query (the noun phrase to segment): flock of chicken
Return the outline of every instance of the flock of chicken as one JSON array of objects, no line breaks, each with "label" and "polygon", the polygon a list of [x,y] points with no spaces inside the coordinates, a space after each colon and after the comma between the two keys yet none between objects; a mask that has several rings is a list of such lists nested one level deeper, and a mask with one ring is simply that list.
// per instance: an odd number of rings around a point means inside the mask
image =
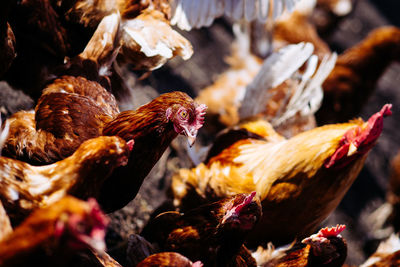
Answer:
[{"label": "flock of chicken", "polygon": [[[340,234],[347,227],[340,223],[318,229],[326,218],[333,212],[357,177],[383,130],[384,118],[391,115],[392,104],[386,104],[367,120],[355,119],[387,66],[400,58],[400,29],[392,26],[375,29],[359,44],[339,55],[331,51],[318,33],[332,28],[336,20],[350,12],[353,2],[349,0],[101,0],[93,1],[7,0],[0,3],[0,77],[14,87],[29,93],[37,101],[34,110],[22,110],[9,117],[0,126],[0,266],[122,266],[106,252],[105,237],[109,220],[106,214],[121,209],[134,199],[146,177],[178,134],[186,136],[190,147],[187,151],[193,165],[191,169],[182,168],[173,175],[170,190],[172,201],[156,210],[141,232],[132,236],[122,264],[130,266],[332,266],[344,266],[347,255],[347,242]],[[121,75],[121,68],[128,68],[143,79],[176,55],[187,61],[193,53],[192,45],[173,26],[185,31],[211,25],[215,19],[224,15],[232,24],[235,37],[228,69],[194,99],[179,90],[163,94],[135,110],[120,111],[119,101],[127,87]],[[394,233],[363,266],[400,266],[400,239]],[[388,196],[392,214],[388,219],[397,233],[400,227],[400,155],[394,161]],[[194,143],[200,129],[211,141],[207,148]]]}]

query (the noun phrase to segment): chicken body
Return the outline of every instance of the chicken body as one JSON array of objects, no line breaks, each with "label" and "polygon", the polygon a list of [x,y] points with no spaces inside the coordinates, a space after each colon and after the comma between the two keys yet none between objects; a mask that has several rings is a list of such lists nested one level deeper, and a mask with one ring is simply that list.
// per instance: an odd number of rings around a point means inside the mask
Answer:
[{"label": "chicken body", "polygon": [[358,44],[348,49],[338,56],[335,67],[323,84],[324,96],[321,107],[316,114],[318,124],[332,123],[337,122],[344,122],[358,115],[362,107],[372,93],[376,86],[377,82],[389,65],[393,62],[400,60],[400,28],[390,26],[386,26],[374,30],[363,40]]},{"label": "chicken body", "polygon": [[15,114],[8,120],[10,124],[10,133],[3,150],[4,155],[37,164],[48,164],[64,158],[70,156],[83,141],[102,135],[112,136],[117,135],[127,141],[134,139],[135,143],[127,168],[121,169],[105,185],[99,197],[102,207],[108,212],[121,208],[134,198],[144,179],[172,141],[179,133],[187,136],[190,143],[194,143],[198,130],[203,126],[206,105],[198,105],[186,94],[182,92],[173,92],[164,94],[134,111],[119,112],[114,96],[97,82],[88,80],[84,77],[64,76],[46,87],[35,109],[35,114],[24,112],[19,112]]},{"label": "chicken body", "polygon": [[101,211],[96,201],[92,199],[86,202],[68,196],[48,207],[36,210],[20,225],[13,232],[0,242],[0,266],[54,266],[54,264],[61,266],[68,266],[68,257],[88,248],[92,248],[98,251],[105,251],[105,245],[104,239],[105,235],[105,230],[108,220]]},{"label": "chicken body", "polygon": [[255,262],[252,258],[249,252],[243,245],[244,239],[246,235],[254,226],[261,215],[261,207],[258,198],[255,198],[255,192],[248,194],[240,194],[220,200],[220,201],[205,205],[181,214],[176,212],[166,212],[159,215],[148,224],[143,230],[141,234],[150,242],[157,243],[160,247],[162,251],[173,251],[178,252],[194,261],[200,260],[207,266],[255,266]]},{"label": "chicken body", "polygon": [[21,161],[5,157],[0,157],[0,197],[8,213],[12,220],[18,221],[35,209],[50,205],[57,201],[68,194],[84,199],[91,197],[99,197],[101,187],[105,179],[109,177],[114,169],[120,166],[127,164],[130,151],[132,148],[132,141],[127,144],[124,140],[115,136],[102,136],[85,141],[70,157],[52,164],[44,166],[33,166]]},{"label": "chicken body", "polygon": [[[271,241],[277,244],[284,244],[290,242],[296,237],[304,237],[314,230],[337,206],[361,170],[369,150],[373,147],[383,128],[383,117],[391,114],[391,105],[385,105],[382,110],[374,115],[366,123],[359,119],[347,123],[322,126],[299,134],[289,139],[285,139],[275,133],[270,125],[264,121],[249,122],[242,126],[242,137],[234,139],[234,133],[230,133],[230,139],[224,139],[223,134],[218,138],[205,162],[192,169],[182,169],[173,176],[172,187],[175,205],[184,210],[201,202],[206,202],[238,193],[247,193],[255,190],[260,198],[264,212],[260,221],[249,234],[247,241],[252,244]],[[246,137],[245,130],[250,132]]]},{"label": "chicken body", "polygon": [[155,254],[154,254],[148,257],[142,261],[137,265],[135,266],[140,267],[180,267],[178,266],[187,267],[201,267],[203,266],[201,262],[196,262],[194,263],[184,256],[178,253],[174,252],[163,252]]},{"label": "chicken body", "polygon": [[253,254],[257,259],[258,266],[267,267],[330,267],[341,267],[343,264],[347,256],[347,244],[345,239],[339,233],[344,230],[345,226],[343,225],[338,225],[335,227],[322,229],[316,234],[304,239],[300,244],[300,241],[289,246],[283,247],[273,251],[270,249],[263,251],[261,247]]}]

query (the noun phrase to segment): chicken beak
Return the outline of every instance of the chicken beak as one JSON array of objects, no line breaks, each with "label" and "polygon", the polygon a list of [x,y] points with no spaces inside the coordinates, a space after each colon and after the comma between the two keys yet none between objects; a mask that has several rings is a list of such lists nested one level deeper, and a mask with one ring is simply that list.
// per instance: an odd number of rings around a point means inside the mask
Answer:
[{"label": "chicken beak", "polygon": [[349,157],[353,155],[357,152],[357,148],[354,143],[350,142],[349,148],[347,154],[348,158]]},{"label": "chicken beak", "polygon": [[184,133],[186,136],[187,137],[189,146],[192,147],[194,144],[196,140],[197,133],[197,129],[191,130],[190,129],[186,127],[182,127],[184,128]]},{"label": "chicken beak", "polygon": [[187,136],[188,140],[188,143],[191,148],[194,144],[196,140],[196,137],[194,136],[195,137],[191,136]]},{"label": "chicken beak", "polygon": [[104,240],[102,239],[92,238],[88,238],[86,241],[86,242],[96,253],[100,254],[100,255],[104,253],[106,249],[106,245]]}]

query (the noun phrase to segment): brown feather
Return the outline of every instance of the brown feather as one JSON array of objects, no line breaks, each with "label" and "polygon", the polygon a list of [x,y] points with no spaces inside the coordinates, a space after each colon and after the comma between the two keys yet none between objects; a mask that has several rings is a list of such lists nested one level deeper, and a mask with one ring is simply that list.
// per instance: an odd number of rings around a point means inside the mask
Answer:
[{"label": "brown feather", "polygon": [[[174,194],[174,203],[183,211],[189,209],[191,205],[212,201],[239,193],[247,193],[255,190],[261,199],[264,213],[255,229],[248,234],[248,244],[257,244],[257,242],[272,241],[278,244],[288,243],[296,237],[304,237],[312,232],[337,206],[361,170],[369,150],[373,147],[376,141],[361,146],[354,151],[349,150],[348,145],[344,145],[343,140],[350,136],[364,136],[360,133],[365,129],[366,133],[371,134],[371,140],[376,140],[382,130],[383,125],[381,120],[376,124],[372,123],[377,116],[383,119],[387,105],[382,110],[372,117],[367,123],[359,119],[348,123],[327,125],[304,132],[286,140],[278,135],[269,134],[270,141],[250,138],[240,139],[209,159],[206,166],[203,162],[193,169],[181,169],[172,177],[172,190]],[[256,127],[257,121],[247,125],[247,130],[256,129],[261,133],[260,129],[268,129],[268,127]],[[339,160],[334,157],[343,146],[350,152],[342,152],[343,157]],[[369,132],[370,127],[376,127],[378,133]],[[335,166],[328,164],[331,160],[335,161]],[[222,135],[218,140],[224,140]],[[268,130],[266,135],[268,139]]]},{"label": "brown feather", "polygon": [[387,68],[392,62],[400,60],[400,29],[396,27],[386,26],[377,29],[373,31],[363,40],[358,44],[346,50],[338,57],[335,67],[323,84],[324,94],[322,105],[316,114],[318,124],[324,124],[330,122],[342,122],[353,118],[358,115],[362,107],[374,90],[379,79]]},{"label": "brown feather", "polygon": [[[5,239],[0,242],[0,266],[25,266],[38,264],[48,266],[45,264],[55,264],[63,266],[68,265],[68,256],[70,256],[72,251],[77,250],[70,243],[75,237],[67,231],[58,237],[57,228],[59,223],[65,223],[72,215],[80,219],[83,227],[88,227],[88,231],[99,222],[97,218],[92,217],[92,209],[89,203],[70,197],[66,197],[50,206],[36,211],[30,216],[9,235]],[[86,248],[82,247],[81,250]]]},{"label": "brown feather", "polygon": [[33,166],[21,161],[5,157],[0,157],[0,178],[2,182],[0,185],[0,197],[10,217],[15,221],[19,221],[33,210],[40,207],[50,205],[67,194],[71,194],[83,199],[90,197],[97,197],[100,193],[100,189],[105,179],[109,177],[114,168],[127,163],[130,148],[125,141],[118,137],[114,136],[110,137],[102,136],[84,142],[76,151],[72,156],[47,166]]}]

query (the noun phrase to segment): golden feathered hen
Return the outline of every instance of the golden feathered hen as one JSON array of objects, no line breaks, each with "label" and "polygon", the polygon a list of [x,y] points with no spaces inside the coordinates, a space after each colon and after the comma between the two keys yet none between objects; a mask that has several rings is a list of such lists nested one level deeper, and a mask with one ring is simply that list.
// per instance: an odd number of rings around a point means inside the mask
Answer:
[{"label": "golden feathered hen", "polygon": [[252,192],[248,194],[239,194],[229,197],[224,198],[216,202],[206,204],[181,214],[177,212],[164,212],[157,216],[146,225],[141,234],[151,243],[155,243],[160,247],[161,251],[174,251],[180,253],[193,261],[199,260],[207,266],[255,266],[255,262],[252,258],[249,251],[243,245],[246,234],[254,227],[261,215],[261,206],[259,200],[256,196],[256,192]]},{"label": "golden feathered hen", "polygon": [[321,107],[316,114],[317,122],[321,124],[336,122],[344,122],[358,115],[361,109],[375,88],[378,81],[388,66],[393,62],[398,62],[400,59],[400,28],[392,26],[384,26],[373,31],[363,40],[358,44],[348,49],[338,56],[335,67],[323,83],[324,95]]},{"label": "golden feathered hen", "polygon": [[52,164],[44,166],[33,166],[25,162],[2,156],[0,159],[0,198],[12,220],[18,221],[35,209],[50,205],[57,201],[66,195],[70,194],[83,199],[90,197],[99,198],[101,188],[105,180],[110,176],[114,169],[127,164],[130,152],[133,144],[132,140],[127,143],[119,137],[115,136],[101,136],[89,140],[83,143],[70,157]]},{"label": "golden feathered hen", "polygon": [[108,220],[102,212],[94,199],[89,199],[87,202],[68,196],[50,206],[35,211],[21,224],[10,234],[0,242],[0,266],[69,266],[68,260],[77,253],[91,248],[100,252],[106,249],[104,240],[106,227]]},{"label": "golden feathered hen", "polygon": [[160,252],[162,253],[157,253],[150,256],[145,259],[138,264],[137,267],[192,267],[202,267],[203,265],[200,261],[194,262],[194,263],[184,256],[178,253],[174,252]]},{"label": "golden feathered hen", "polygon": [[347,255],[347,244],[345,239],[339,234],[345,229],[345,225],[337,225],[337,226],[329,228],[328,227],[320,229],[319,232],[308,237],[299,242],[283,247],[275,249],[270,247],[265,251],[261,246],[252,255],[256,258],[258,266],[265,267],[341,267],[346,259]]},{"label": "golden feathered hen", "polygon": [[[360,119],[341,124],[326,125],[299,134],[289,139],[285,139],[274,132],[272,127],[266,121],[259,121],[244,123],[236,130],[229,131],[217,139],[205,162],[192,169],[182,169],[173,176],[172,187],[175,205],[183,209],[205,202],[240,193],[247,193],[255,190],[262,201],[263,215],[260,221],[249,235],[248,241],[253,243],[271,241],[278,244],[291,242],[295,237],[304,237],[314,230],[337,206],[361,170],[369,151],[375,144],[383,129],[383,118],[391,114],[391,105],[387,104],[366,122]],[[240,135],[234,133],[240,131]]]}]

